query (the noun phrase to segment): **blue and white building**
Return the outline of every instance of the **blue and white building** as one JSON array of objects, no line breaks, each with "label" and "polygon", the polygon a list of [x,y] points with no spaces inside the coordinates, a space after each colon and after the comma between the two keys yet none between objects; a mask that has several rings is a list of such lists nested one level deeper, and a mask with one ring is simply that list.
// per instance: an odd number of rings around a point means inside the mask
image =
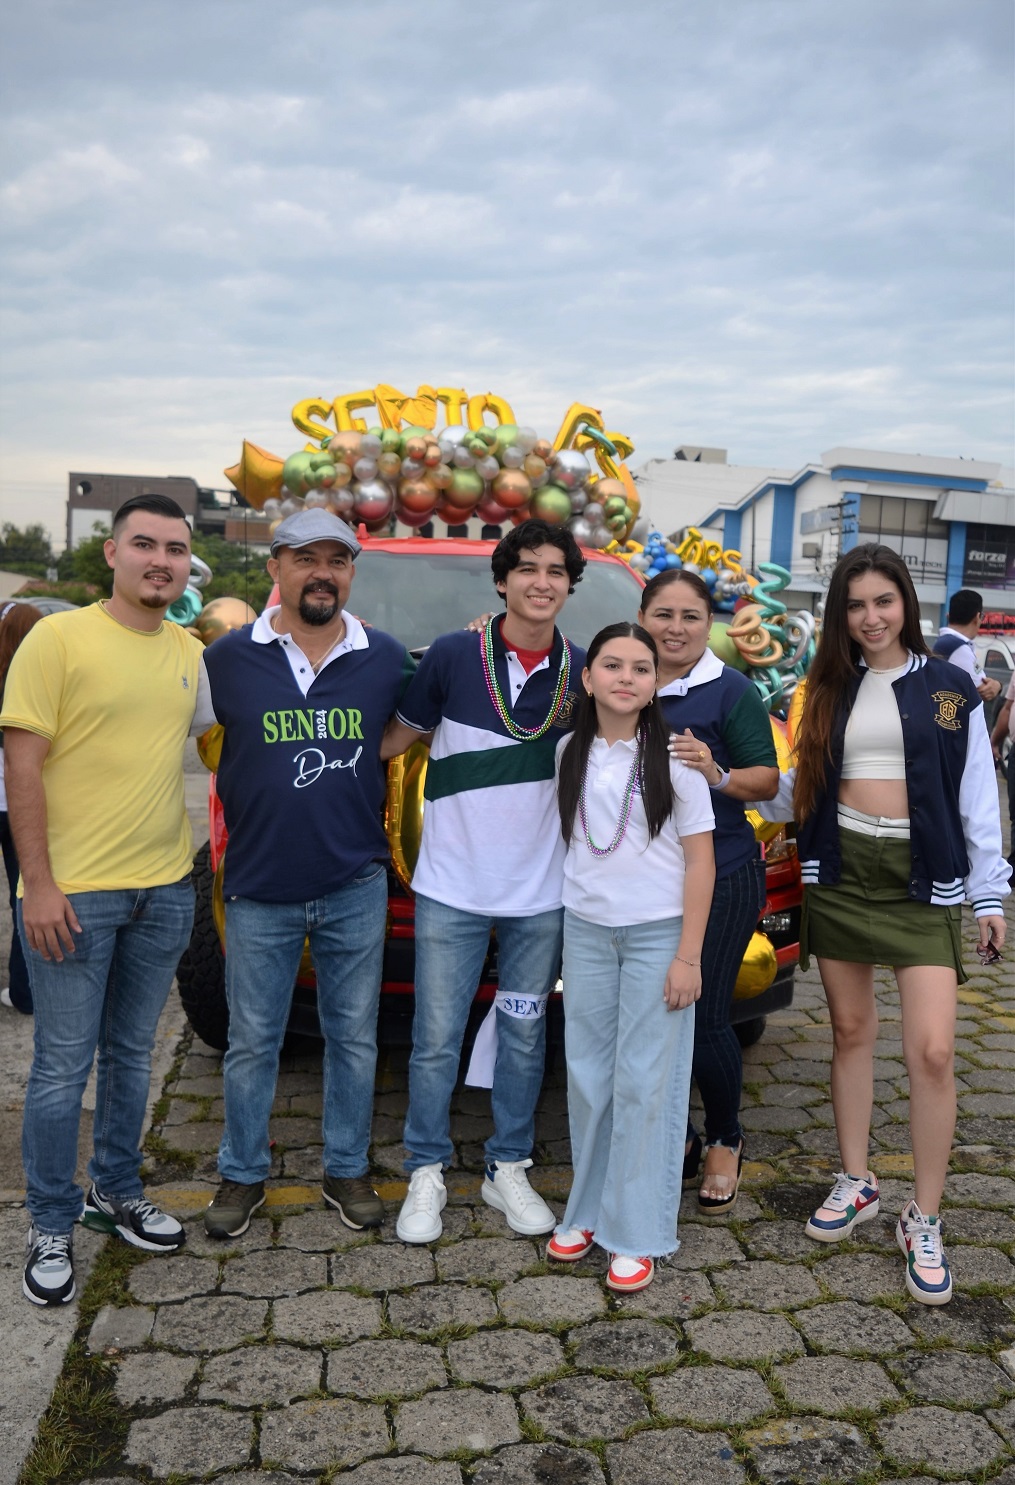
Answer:
[{"label": "blue and white building", "polygon": [[667,534],[694,526],[725,548],[740,550],[746,567],[756,571],[759,563],[771,561],[791,571],[793,584],[783,596],[791,607],[815,608],[837,556],[863,541],[878,540],[902,553],[911,569],[924,617],[936,627],[943,622],[948,594],[964,586],[983,592],[985,609],[1015,614],[1015,472],[992,462],[838,447],[796,470],[730,466],[723,450],[689,449],[684,446],[673,460],[653,460],[633,471],[646,514]]}]

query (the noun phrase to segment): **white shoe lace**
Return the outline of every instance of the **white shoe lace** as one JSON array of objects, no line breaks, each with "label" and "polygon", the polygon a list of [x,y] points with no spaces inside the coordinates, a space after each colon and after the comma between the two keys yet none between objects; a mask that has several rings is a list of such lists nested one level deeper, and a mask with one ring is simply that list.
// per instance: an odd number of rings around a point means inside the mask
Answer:
[{"label": "white shoe lace", "polygon": [[54,1268],[65,1265],[70,1259],[70,1240],[66,1235],[52,1234],[40,1234],[33,1246],[35,1253],[33,1267],[41,1269]]},{"label": "white shoe lace", "polygon": [[864,1178],[855,1179],[840,1171],[836,1176],[835,1184],[831,1193],[823,1205],[837,1211],[844,1211],[852,1202],[863,1186],[867,1184]]},{"label": "white shoe lace", "polygon": [[905,1232],[913,1250],[915,1263],[922,1268],[943,1268],[942,1236],[940,1222],[933,1222],[921,1213],[906,1220]]},{"label": "white shoe lace", "polygon": [[408,1215],[412,1216],[422,1214],[433,1216],[437,1215],[438,1195],[443,1183],[435,1172],[426,1168],[421,1168],[412,1174],[407,1195]]},{"label": "white shoe lace", "polygon": [[510,1186],[515,1196],[523,1205],[537,1199],[536,1194],[531,1187],[524,1172],[534,1164],[530,1158],[523,1161],[511,1163],[497,1163],[495,1167],[495,1177],[502,1177],[504,1183]]}]

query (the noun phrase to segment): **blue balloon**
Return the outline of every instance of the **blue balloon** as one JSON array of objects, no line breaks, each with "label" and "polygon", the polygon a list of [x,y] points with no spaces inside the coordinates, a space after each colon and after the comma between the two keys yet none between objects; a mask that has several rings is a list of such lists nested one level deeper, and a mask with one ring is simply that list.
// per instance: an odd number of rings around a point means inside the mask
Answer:
[{"label": "blue balloon", "polygon": [[717,574],[714,569],[708,569],[701,575],[706,586],[710,591],[715,588],[717,580]]},{"label": "blue balloon", "polygon": [[667,555],[665,561],[667,569],[678,568],[682,567],[681,559],[675,553]]}]

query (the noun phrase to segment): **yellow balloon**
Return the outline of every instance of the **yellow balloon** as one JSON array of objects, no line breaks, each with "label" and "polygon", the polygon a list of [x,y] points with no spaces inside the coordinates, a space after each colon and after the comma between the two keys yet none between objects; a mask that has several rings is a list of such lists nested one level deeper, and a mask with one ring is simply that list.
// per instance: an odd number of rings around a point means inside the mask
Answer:
[{"label": "yellow balloon", "polygon": [[447,426],[461,426],[463,421],[462,408],[468,401],[468,395],[465,390],[447,387],[441,387],[436,389],[436,400],[445,407],[445,421]]},{"label": "yellow balloon", "polygon": [[261,509],[268,498],[278,498],[282,485],[282,472],[284,460],[244,439],[240,461],[235,465],[223,471],[225,475],[249,504],[256,509]]},{"label": "yellow balloon", "polygon": [[374,405],[374,393],[372,389],[342,395],[334,399],[331,406],[334,414],[336,428],[341,432],[356,431],[362,433],[366,431],[367,425],[364,419],[353,416],[353,409],[363,409]]},{"label": "yellow balloon", "polygon": [[787,714],[786,730],[790,746],[795,749],[799,726],[805,703],[807,683],[806,676],[798,682],[793,692]]},{"label": "yellow balloon", "polygon": [[314,422],[315,417],[329,417],[332,412],[332,405],[317,398],[309,398],[301,401],[293,407],[291,415],[294,424],[298,430],[315,440],[315,447],[319,449],[323,440],[329,440],[333,435],[333,430],[325,425]]},{"label": "yellow balloon", "polygon": [[388,767],[384,823],[396,875],[405,887],[409,888],[417,860],[421,839],[424,803],[423,792],[429,758],[429,746],[421,742],[412,744],[405,754],[391,760]]},{"label": "yellow balloon", "polygon": [[735,982],[734,999],[739,1000],[751,999],[766,991],[774,981],[778,967],[775,948],[766,935],[756,931],[750,941]]},{"label": "yellow balloon", "polygon": [[196,739],[197,750],[200,758],[205,767],[211,772],[217,772],[219,768],[222,746],[224,738],[224,728],[216,722],[209,730]]},{"label": "yellow balloon", "polygon": [[195,626],[203,643],[207,646],[230,631],[241,628],[255,620],[257,616],[254,610],[240,598],[229,596],[223,596],[212,600],[204,606],[196,621]]},{"label": "yellow balloon", "polygon": [[515,416],[509,403],[504,399],[492,393],[487,393],[469,397],[467,407],[467,426],[475,431],[484,425],[484,412],[489,411],[494,415],[500,425],[515,423]]}]

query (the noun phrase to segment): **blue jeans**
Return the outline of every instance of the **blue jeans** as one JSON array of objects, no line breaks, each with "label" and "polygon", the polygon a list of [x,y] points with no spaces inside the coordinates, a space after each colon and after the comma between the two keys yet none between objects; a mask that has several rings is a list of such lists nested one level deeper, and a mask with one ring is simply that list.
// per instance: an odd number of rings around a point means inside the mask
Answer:
[{"label": "blue jeans", "polygon": [[8,966],[8,983],[13,1007],[24,1014],[31,1014],[33,1008],[28,971],[18,926],[16,891],[20,873],[7,811],[0,811],[0,842],[8,884],[13,927]]},{"label": "blue jeans", "polygon": [[695,1007],[668,1011],[663,996],[666,973],[679,945],[681,918],[615,928],[589,922],[566,909],[564,928],[564,999],[568,1100],[574,1179],[562,1225],[593,1231],[598,1244],[609,1252],[638,1257],[661,1257],[675,1252],[695,1021]]},{"label": "blue jeans", "polygon": [[386,869],[370,862],[361,874],[325,897],[305,902],[268,903],[235,896],[226,900],[226,990],[229,1012],[229,1044],[224,1061],[225,1129],[217,1161],[222,1178],[246,1184],[261,1182],[270,1174],[269,1119],[275,1093],[280,1053],[305,940],[309,938],[317,979],[318,1012],[325,1043],[323,1093],[324,1171],[340,1178],[361,1177],[367,1170],[377,1052],[377,1025],[388,897]]},{"label": "blue jeans", "polygon": [[[190,876],[177,883],[149,888],[72,893],[68,898],[84,931],[74,937],[75,949],[58,963],[25,948],[34,1003],[34,1056],[26,1095],[22,1140],[28,1207],[35,1225],[43,1233],[67,1233],[83,1211],[83,1191],[75,1182],[82,1097],[96,1051],[98,1055],[93,1154],[87,1170],[91,1180],[107,1195],[125,1199],[142,1195],[140,1146],[150,1082],[152,1049],[157,1027],[181,955],[189,940],[195,911]],[[19,926],[23,931],[23,915],[19,903]]]},{"label": "blue jeans", "polygon": [[[412,1052],[409,1069],[409,1105],[404,1133],[408,1172],[430,1164],[450,1165],[453,1153],[450,1131],[450,1102],[457,1079],[468,1014],[478,986],[493,926],[497,932],[499,993],[524,998],[544,998],[556,981],[560,965],[563,914],[561,908],[524,918],[472,914],[417,894],[415,910],[416,973]],[[497,1052],[491,1101],[494,1129],[485,1146],[486,1162],[518,1162],[530,1156],[534,1140],[535,1108],[541,1088],[545,1057],[545,1015],[522,1019],[497,1008]]]},{"label": "blue jeans", "polygon": [[[739,1041],[729,1019],[738,971],[766,899],[764,862],[758,859],[749,861],[726,877],[716,880],[702,951],[702,996],[696,1006],[693,1072],[704,1105],[706,1141],[736,1148],[742,1137],[739,1115],[742,1089],[742,1055]],[[687,1139],[694,1137],[694,1125],[688,1122]]]}]

